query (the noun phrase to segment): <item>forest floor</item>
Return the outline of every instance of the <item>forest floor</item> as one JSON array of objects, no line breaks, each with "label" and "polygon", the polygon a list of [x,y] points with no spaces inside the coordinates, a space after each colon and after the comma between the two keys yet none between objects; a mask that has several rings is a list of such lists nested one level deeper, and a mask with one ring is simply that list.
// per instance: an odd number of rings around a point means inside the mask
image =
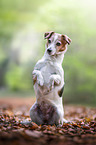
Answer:
[{"label": "forest floor", "polygon": [[23,145],[27,144],[28,145],[46,145],[71,145],[82,144],[91,145],[95,145],[96,143],[96,108],[86,107],[82,106],[70,105],[66,105],[64,106],[65,112],[65,117],[68,121],[72,121],[68,123],[64,123],[61,127],[56,127],[54,124],[53,126],[47,125],[39,126],[36,124],[32,122],[31,124],[27,125],[23,125],[19,122],[26,120],[30,121],[29,112],[29,110],[32,105],[35,101],[35,99],[31,98],[18,98],[14,97],[16,98],[0,98],[0,145]]}]

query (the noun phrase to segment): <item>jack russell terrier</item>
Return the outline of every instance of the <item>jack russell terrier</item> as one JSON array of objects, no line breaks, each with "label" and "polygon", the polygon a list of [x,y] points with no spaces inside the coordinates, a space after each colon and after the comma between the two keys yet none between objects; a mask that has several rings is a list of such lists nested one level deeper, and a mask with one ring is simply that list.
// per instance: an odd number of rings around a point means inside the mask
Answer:
[{"label": "jack russell terrier", "polygon": [[68,121],[63,118],[64,116],[64,110],[62,101],[62,97],[64,86],[64,72],[62,67],[62,63],[64,56],[64,55],[67,50],[67,44],[71,44],[71,40],[68,36],[56,33],[52,31],[50,32],[45,33],[44,38],[47,39],[46,48],[44,55],[41,60],[38,61],[35,66],[34,70],[32,74],[33,78],[34,88],[36,96],[36,101],[30,110],[30,116],[32,121],[39,125],[45,125],[43,124],[50,125],[56,125],[63,124],[63,122],[67,122]]}]

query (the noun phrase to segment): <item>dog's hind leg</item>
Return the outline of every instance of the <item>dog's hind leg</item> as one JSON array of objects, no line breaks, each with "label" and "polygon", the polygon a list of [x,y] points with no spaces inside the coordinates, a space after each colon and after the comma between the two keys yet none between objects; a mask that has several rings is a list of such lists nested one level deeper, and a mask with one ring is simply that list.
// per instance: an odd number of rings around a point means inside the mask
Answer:
[{"label": "dog's hind leg", "polygon": [[67,120],[63,118],[63,123],[68,123],[68,120]]},{"label": "dog's hind leg", "polygon": [[36,124],[40,125],[44,123],[42,119],[41,113],[39,109],[37,104],[36,103],[31,107],[30,111],[30,115],[31,121],[36,123]]}]

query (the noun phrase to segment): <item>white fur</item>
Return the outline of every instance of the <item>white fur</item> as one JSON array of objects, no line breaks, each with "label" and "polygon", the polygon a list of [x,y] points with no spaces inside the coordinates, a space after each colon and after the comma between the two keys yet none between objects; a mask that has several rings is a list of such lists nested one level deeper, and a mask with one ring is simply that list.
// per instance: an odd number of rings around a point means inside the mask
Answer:
[{"label": "white fur", "polygon": [[[36,119],[34,115],[33,114],[33,107],[37,104],[41,104],[44,100],[47,103],[52,105],[56,107],[59,115],[59,123],[64,124],[62,123],[67,121],[63,118],[64,116],[64,110],[62,102],[62,96],[61,98],[58,94],[58,91],[61,89],[64,84],[64,72],[62,67],[62,63],[64,56],[65,51],[66,53],[67,47],[66,50],[57,54],[56,55],[55,41],[58,40],[58,35],[55,33],[54,39],[52,43],[46,48],[45,53],[41,60],[38,61],[35,66],[34,70],[32,74],[33,76],[33,80],[36,79],[36,81],[34,85],[34,89],[36,94],[36,100],[35,104],[31,107],[30,112],[30,116],[33,122],[35,118]],[[50,56],[47,51],[47,50],[50,46],[52,48],[52,52]],[[36,117],[39,119],[40,119],[37,115]]]}]

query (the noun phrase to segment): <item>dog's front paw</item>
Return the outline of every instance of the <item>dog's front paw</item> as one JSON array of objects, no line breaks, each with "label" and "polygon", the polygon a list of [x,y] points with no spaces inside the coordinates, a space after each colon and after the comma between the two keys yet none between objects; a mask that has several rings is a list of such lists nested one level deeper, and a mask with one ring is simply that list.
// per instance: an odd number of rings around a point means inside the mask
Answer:
[{"label": "dog's front paw", "polygon": [[50,86],[59,85],[61,81],[61,77],[58,75],[51,75],[49,79],[50,80],[49,83],[50,84],[52,85]]},{"label": "dog's front paw", "polygon": [[38,77],[37,82],[39,86],[43,86],[44,84],[43,76],[42,78],[39,78]]},{"label": "dog's front paw", "polygon": [[54,81],[55,85],[59,85],[60,84],[60,80],[57,76]]},{"label": "dog's front paw", "polygon": [[36,81],[38,85],[43,86],[44,82],[43,77],[40,71],[38,70],[34,70],[32,74],[33,80],[34,85]]}]

